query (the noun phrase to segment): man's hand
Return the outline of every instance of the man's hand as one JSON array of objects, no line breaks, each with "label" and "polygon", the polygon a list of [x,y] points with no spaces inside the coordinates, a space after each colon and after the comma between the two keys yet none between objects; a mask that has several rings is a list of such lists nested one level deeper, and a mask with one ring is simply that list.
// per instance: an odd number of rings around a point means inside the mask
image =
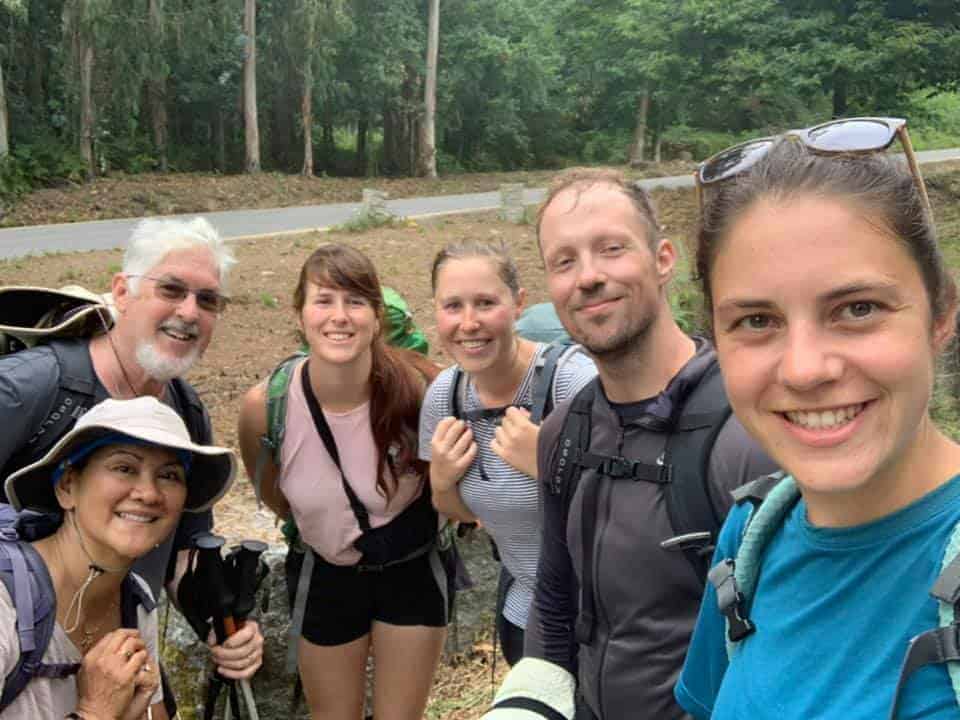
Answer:
[{"label": "man's hand", "polygon": [[[77,712],[87,717],[105,720],[110,719],[125,718],[135,696],[140,696],[137,676],[143,673],[144,666],[148,666],[145,677],[141,679],[146,687],[152,680],[152,673],[156,671],[151,662],[144,642],[136,629],[119,629],[106,634],[84,657],[77,678]],[[145,713],[148,702],[144,702],[140,711],[140,717]]]},{"label": "man's hand", "polygon": [[226,678],[236,680],[250,679],[262,664],[264,639],[257,623],[251,620],[246,620],[242,626],[221,645],[216,645],[216,639],[212,630],[208,638],[208,643],[211,648],[211,653],[219,674]]},{"label": "man's hand", "polygon": [[501,423],[496,429],[494,438],[491,442],[491,449],[507,463],[519,471],[532,477],[537,478],[537,441],[540,428],[529,420],[530,413],[526,409],[514,407],[508,407]]},{"label": "man's hand", "polygon": [[449,416],[442,419],[438,424],[431,440],[431,448],[432,456],[430,468],[430,478],[433,489],[439,492],[447,492],[454,488],[465,473],[475,458],[478,450],[471,430],[464,421]]}]

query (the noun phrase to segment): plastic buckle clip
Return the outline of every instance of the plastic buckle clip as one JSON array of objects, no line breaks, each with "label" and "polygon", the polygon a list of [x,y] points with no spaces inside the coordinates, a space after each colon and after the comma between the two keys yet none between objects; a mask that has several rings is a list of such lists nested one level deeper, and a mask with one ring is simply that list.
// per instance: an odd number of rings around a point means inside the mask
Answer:
[{"label": "plastic buckle clip", "polygon": [[739,589],[735,577],[735,564],[733,560],[728,558],[723,560],[712,568],[708,574],[708,580],[715,586],[719,611],[727,618],[728,628],[728,637],[731,642],[738,642],[756,631],[756,625],[743,613],[744,595]]},{"label": "plastic buckle clip", "polygon": [[634,477],[636,463],[623,457],[607,457],[604,461],[600,469],[603,474],[615,479],[629,479]]}]

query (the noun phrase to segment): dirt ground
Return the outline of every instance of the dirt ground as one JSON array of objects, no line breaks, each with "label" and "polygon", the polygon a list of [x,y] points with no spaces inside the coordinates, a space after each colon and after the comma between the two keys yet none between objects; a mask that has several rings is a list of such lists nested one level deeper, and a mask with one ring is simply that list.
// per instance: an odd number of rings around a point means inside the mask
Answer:
[{"label": "dirt ground", "polygon": [[[200,213],[239,209],[269,208],[360,201],[362,188],[373,188],[388,192],[391,198],[472,193],[493,191],[502,183],[526,183],[529,188],[547,185],[555,171],[531,171],[527,172],[444,175],[437,179],[415,178],[343,178],[309,177],[268,172],[255,175],[223,175],[207,173],[146,174],[131,176],[115,173],[92,182],[38,190],[21,198],[9,208],[0,208],[0,227],[173,214]],[[673,161],[630,170],[630,175],[636,177],[656,177],[693,173],[694,163]]]},{"label": "dirt ground", "polygon": [[[439,217],[425,222],[408,221],[362,233],[338,232],[267,238],[237,244],[238,261],[228,287],[233,299],[201,364],[188,375],[210,410],[218,442],[235,447],[237,408],[243,393],[267,374],[278,361],[297,347],[290,302],[299,267],[319,242],[342,242],[354,245],[373,258],[383,282],[403,292],[418,322],[430,338],[433,357],[443,364],[448,361],[437,348],[429,284],[429,267],[434,254],[446,241],[466,237],[503,240],[513,251],[531,303],[547,299],[533,226],[505,224],[490,214]],[[490,638],[480,637],[470,651],[448,659],[439,671],[428,715],[432,718],[464,720],[480,717],[492,697]],[[121,251],[99,251],[82,253],[59,253],[0,262],[0,285],[19,284],[50,286],[78,283],[98,292],[107,290],[111,275],[120,269]],[[270,512],[257,509],[250,484],[242,477],[217,508],[217,530],[231,541],[251,537],[277,542],[280,537]],[[947,255],[954,267],[960,266],[960,173],[956,164],[927,170],[932,198],[941,226],[941,240],[948,240]],[[691,234],[697,209],[693,191],[656,192],[654,196],[667,235],[684,243]],[[502,675],[506,664],[499,660],[497,677]]]}]

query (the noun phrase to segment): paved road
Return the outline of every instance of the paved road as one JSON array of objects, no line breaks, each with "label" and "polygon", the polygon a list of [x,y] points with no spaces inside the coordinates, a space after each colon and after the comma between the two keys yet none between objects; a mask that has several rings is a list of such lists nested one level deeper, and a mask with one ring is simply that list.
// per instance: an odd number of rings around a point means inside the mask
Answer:
[{"label": "paved road", "polygon": [[[123,247],[136,219],[113,220],[0,229],[0,259],[42,252],[105,249]],[[359,207],[359,203],[336,204],[268,209],[216,212],[204,214],[225,237],[238,238],[299,232],[330,227],[348,221]],[[407,217],[473,212],[498,208],[498,193],[482,193],[392,200],[388,205],[395,214]],[[689,187],[693,184],[692,176],[686,175],[643,180],[642,184],[649,189]],[[960,148],[947,150],[929,151],[918,153],[921,162],[938,162],[948,160],[960,160]],[[543,197],[543,189],[528,189],[525,194],[525,203],[537,204]]]}]

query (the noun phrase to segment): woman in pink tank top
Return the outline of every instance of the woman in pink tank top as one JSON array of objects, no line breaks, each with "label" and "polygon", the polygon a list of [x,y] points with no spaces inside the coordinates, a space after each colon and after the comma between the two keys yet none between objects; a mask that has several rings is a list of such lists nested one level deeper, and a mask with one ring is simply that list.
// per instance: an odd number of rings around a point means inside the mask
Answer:
[{"label": "woman in pink tank top", "polygon": [[[309,351],[290,365],[282,446],[261,475],[262,500],[281,518],[295,519],[301,538],[288,555],[287,576],[294,619],[302,615],[298,644],[299,671],[312,717],[352,720],[362,716],[367,658],[372,649],[375,671],[372,713],[379,720],[420,720],[446,634],[448,583],[436,551],[437,514],[431,506],[427,464],[417,458],[418,416],[425,388],[438,369],[424,357],[385,344],[382,291],[373,264],[364,254],[346,245],[330,244],[319,247],[303,265],[293,299],[297,325]],[[266,382],[249,390],[242,404],[239,433],[242,453],[250,477],[254,476],[260,441],[267,433]]]}]

